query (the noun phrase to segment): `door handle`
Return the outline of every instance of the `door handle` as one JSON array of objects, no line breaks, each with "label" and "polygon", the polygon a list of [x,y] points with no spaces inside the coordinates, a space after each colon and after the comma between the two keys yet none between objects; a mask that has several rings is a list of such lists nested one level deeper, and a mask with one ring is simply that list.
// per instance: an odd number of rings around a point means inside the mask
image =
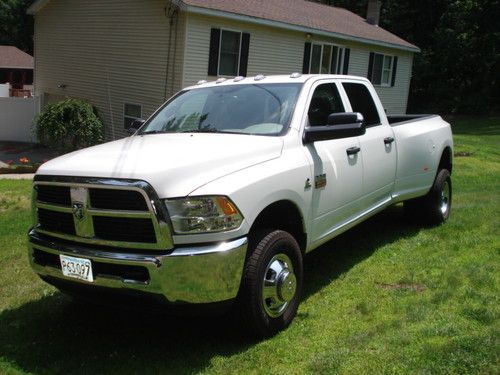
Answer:
[{"label": "door handle", "polygon": [[392,137],[388,137],[384,139],[384,144],[387,145],[388,145],[394,142],[396,140]]},{"label": "door handle", "polygon": [[351,148],[346,149],[347,155],[355,155],[361,151],[360,147],[351,147]]}]

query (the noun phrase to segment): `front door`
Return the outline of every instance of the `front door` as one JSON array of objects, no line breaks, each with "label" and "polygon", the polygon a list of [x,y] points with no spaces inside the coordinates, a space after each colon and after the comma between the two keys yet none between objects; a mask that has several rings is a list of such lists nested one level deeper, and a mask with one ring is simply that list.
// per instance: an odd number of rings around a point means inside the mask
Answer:
[{"label": "front door", "polygon": [[[312,208],[313,222],[311,242],[316,243],[327,238],[337,228],[357,214],[359,210],[358,201],[362,195],[362,176],[363,172],[361,154],[355,151],[360,148],[359,137],[352,137],[341,139],[318,141],[307,145],[306,150],[313,166],[314,181],[311,181],[312,195]],[[308,112],[308,126],[318,126],[327,125],[328,114],[345,111],[336,83],[320,83],[313,90]]]}]

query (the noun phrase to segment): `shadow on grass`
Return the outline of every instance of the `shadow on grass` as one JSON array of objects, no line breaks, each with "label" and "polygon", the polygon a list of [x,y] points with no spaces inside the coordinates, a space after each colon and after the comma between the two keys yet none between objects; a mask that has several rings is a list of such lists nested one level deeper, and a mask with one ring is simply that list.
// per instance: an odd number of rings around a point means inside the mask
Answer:
[{"label": "shadow on grass", "polygon": [[305,274],[303,299],[307,298],[344,273],[348,272],[355,265],[370,257],[378,248],[406,237],[411,237],[417,234],[422,228],[414,223],[410,223],[404,218],[402,205],[397,205],[389,208],[370,219],[343,233],[306,256],[304,263]]},{"label": "shadow on grass", "polygon": [[[4,312],[0,313],[0,358],[21,370],[39,374],[76,373],[173,373],[177,374],[194,373],[203,369],[216,357],[227,357],[247,349],[256,344],[241,334],[236,319],[227,316],[190,318],[172,317],[160,315],[146,315],[72,303],[69,298],[58,293]],[[413,236],[420,229],[402,221],[401,207],[395,206],[337,238],[306,257],[305,266],[305,298],[318,291],[337,277],[368,257],[381,246],[405,237]]]},{"label": "shadow on grass", "polygon": [[481,136],[500,135],[500,117],[496,116],[488,117],[483,117],[461,116],[455,117],[446,117],[445,120],[451,123],[453,134],[460,135],[470,135]]}]

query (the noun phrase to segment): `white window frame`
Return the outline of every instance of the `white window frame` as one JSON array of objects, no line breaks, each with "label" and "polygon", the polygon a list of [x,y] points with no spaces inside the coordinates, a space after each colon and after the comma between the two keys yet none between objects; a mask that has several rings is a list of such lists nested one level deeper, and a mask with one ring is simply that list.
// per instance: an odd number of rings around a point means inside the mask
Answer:
[{"label": "white window frame", "polygon": [[[125,129],[125,119],[132,119],[132,123],[135,120],[142,119],[143,112],[143,108],[141,104],[134,103],[130,102],[124,102],[123,105],[123,124]],[[140,109],[140,117],[136,117],[130,116],[126,114],[126,107],[127,105],[138,106]]]},{"label": "white window frame", "polygon": [[242,43],[243,32],[241,30],[227,29],[220,28],[219,44],[218,59],[218,63],[217,70],[218,76],[223,77],[233,77],[230,75],[225,75],[220,73],[221,52],[222,46],[222,39],[224,31],[229,32],[237,33],[240,34],[239,43],[238,60],[237,65],[236,76],[239,76],[240,70],[241,53]]},{"label": "white window frame", "polygon": [[[374,86],[381,87],[391,87],[392,85],[392,80],[394,64],[394,55],[390,55],[381,53],[374,53],[373,70],[375,67],[375,59],[377,55],[383,56],[382,57],[382,65],[380,73],[380,83],[373,83]],[[385,65],[386,57],[390,57],[390,67],[389,69],[385,68]],[[388,71],[388,82],[383,82],[383,75],[384,71]],[[372,73],[372,78],[374,74],[374,70]]]},{"label": "white window frame", "polygon": [[[309,61],[309,74],[313,74],[311,70],[313,58],[313,52],[314,46],[321,46],[321,57],[319,67],[320,65],[320,72],[315,74],[321,74],[321,68],[323,60],[323,54],[324,46],[331,46],[331,51],[329,61],[329,72],[326,74],[342,74],[343,67],[344,63],[346,47],[341,45],[329,43],[321,42],[311,42],[311,49]],[[336,66],[337,73],[333,73],[331,70],[331,63],[333,55],[333,50],[336,46],[339,50],[337,57]]]}]

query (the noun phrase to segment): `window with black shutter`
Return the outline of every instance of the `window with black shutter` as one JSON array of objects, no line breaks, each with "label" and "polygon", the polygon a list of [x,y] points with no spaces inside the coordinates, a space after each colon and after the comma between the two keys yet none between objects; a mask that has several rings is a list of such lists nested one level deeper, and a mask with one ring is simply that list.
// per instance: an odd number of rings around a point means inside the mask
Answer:
[{"label": "window with black shutter", "polygon": [[241,32],[215,28],[211,30],[209,58],[208,76],[237,76],[239,75],[246,76],[247,72],[249,52],[250,34]]},{"label": "window with black shutter", "polygon": [[369,61],[368,76],[373,85],[380,86],[394,86],[396,81],[397,65],[398,58],[395,56],[381,54],[375,53],[371,53]]}]

